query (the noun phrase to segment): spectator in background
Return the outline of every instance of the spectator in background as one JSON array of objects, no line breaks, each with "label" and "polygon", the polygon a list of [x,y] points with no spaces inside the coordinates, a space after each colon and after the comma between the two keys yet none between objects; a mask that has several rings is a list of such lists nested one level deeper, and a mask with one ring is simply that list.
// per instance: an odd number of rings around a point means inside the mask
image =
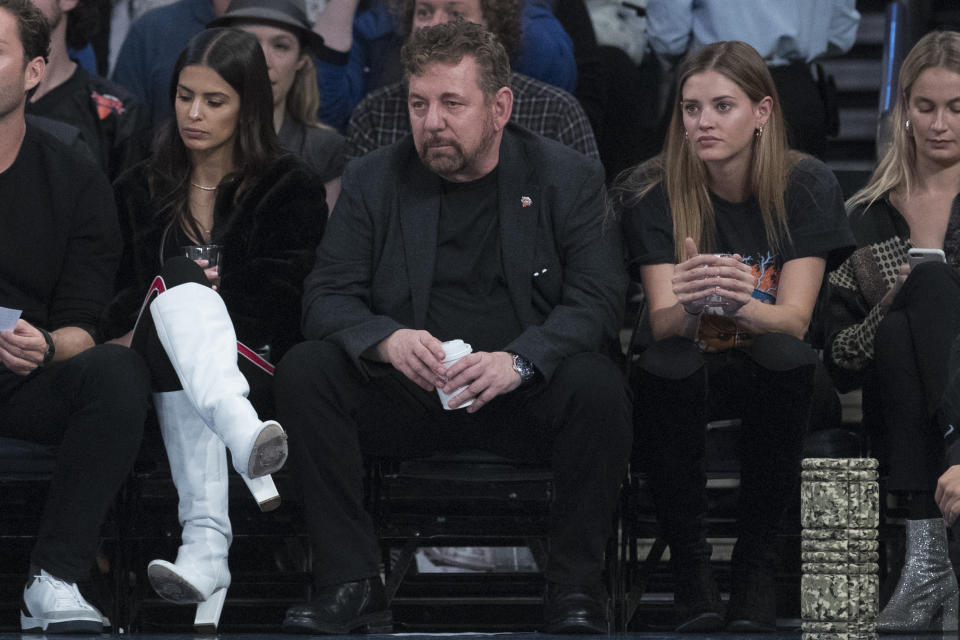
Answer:
[{"label": "spectator in background", "polygon": [[150,123],[145,108],[139,104],[129,91],[110,81],[90,73],[68,56],[67,45],[68,23],[73,21],[75,12],[80,12],[79,20],[85,22],[83,13],[94,0],[32,0],[48,21],[51,31],[49,63],[45,75],[27,103],[27,113],[67,123],[79,129],[84,142],[94,155],[99,165],[111,180],[149,154],[151,132]]},{"label": "spectator in background", "polygon": [[112,0],[108,46],[108,74],[112,74],[120,49],[133,22],[148,11],[161,6],[171,4],[177,0]]},{"label": "spectator in background", "polygon": [[[898,81],[899,91],[892,118],[892,141],[866,186],[846,202],[859,249],[830,276],[824,357],[841,391],[863,386],[864,422],[881,429],[888,489],[907,505],[906,540],[907,557],[897,590],[877,617],[877,630],[905,633],[924,631],[932,622],[950,619],[938,613],[943,606],[956,610],[958,587],[949,562],[946,533],[934,493],[943,465],[943,435],[948,423],[939,409],[947,381],[949,351],[960,330],[960,57],[960,32],[932,32],[919,40],[901,64]],[[915,247],[943,250],[945,259],[910,266],[908,251]],[[957,615],[943,631],[957,630]]]},{"label": "spectator in background", "polygon": [[175,61],[192,36],[205,29],[206,25],[225,12],[230,0],[180,0],[170,5],[156,8],[140,17],[131,27],[121,48],[113,71],[112,80],[125,87],[148,109],[152,126],[156,128],[172,115],[172,104],[169,99],[168,90]]},{"label": "spectator in background", "polygon": [[[582,107],[569,92],[515,71],[510,74],[510,85],[515,98],[510,120],[532,131],[563,143],[597,160],[599,156],[591,125]],[[410,120],[407,107],[407,91],[403,83],[398,81],[373,92],[363,99],[353,112],[348,130],[351,156],[358,157],[382,146],[392,144],[410,132]],[[497,14],[481,0],[461,0],[460,5],[464,9],[462,18],[490,29],[509,53],[511,42],[517,42],[515,33],[510,31],[519,23],[520,17],[514,2],[503,2],[496,8]],[[409,27],[415,31],[418,23],[414,21]],[[409,7],[415,0],[407,0]]]},{"label": "spectator in background", "polygon": [[[642,55],[635,51],[646,51],[646,38],[639,39],[640,29],[646,20],[635,14],[631,17],[631,30],[625,34],[619,31],[614,35],[600,31],[611,24],[602,21],[594,23],[594,11],[605,17],[635,10],[611,0],[609,7],[598,10],[591,4],[589,13],[583,0],[554,0],[550,4],[555,15],[572,39],[577,69],[577,86],[575,95],[589,117],[609,182],[622,171],[653,156],[661,150],[663,141],[663,128],[659,123],[657,91],[659,86],[656,63],[640,65]],[[632,58],[623,48],[604,43],[604,37],[610,40],[629,39],[630,49],[636,57]]]},{"label": "spectator in background", "polygon": [[791,147],[823,158],[828,132],[828,120],[835,117],[827,85],[822,91],[811,65],[819,57],[839,54],[848,51],[854,45],[860,16],[855,7],[855,0],[763,0],[649,0],[647,7],[649,41],[654,52],[669,65],[685,54],[715,41],[743,40],[757,50],[769,67],[782,103]]},{"label": "spectator in background", "polygon": [[[361,6],[362,0],[330,0],[318,17],[314,28],[323,38],[332,55],[329,61],[320,63],[321,120],[341,130],[346,130],[351,113],[364,96],[376,89],[400,81],[399,48],[410,31],[458,17],[484,24],[500,37],[512,58],[512,68],[526,75],[571,92],[576,89],[576,68],[571,40],[551,12],[539,4],[522,0],[395,0],[395,6],[388,0],[370,0],[369,6]],[[516,10],[520,4],[522,8],[519,17]]]},{"label": "spectator in background", "polygon": [[340,180],[345,162],[346,139],[330,127],[320,124],[317,119],[319,100],[315,67],[311,53],[318,53],[323,45],[322,39],[311,30],[303,0],[293,0],[283,3],[272,0],[233,0],[224,15],[213,22],[210,26],[231,26],[250,32],[257,37],[264,51],[273,92],[274,114],[273,120],[277,134],[282,145],[302,157],[323,179],[329,212],[333,210],[340,188]]},{"label": "spectator in background", "polygon": [[[110,0],[85,0],[79,3],[71,12],[66,34],[66,40],[70,57],[86,69],[90,74],[101,75],[105,73],[106,55],[97,50],[103,40],[100,36],[107,24],[103,21],[105,5],[109,4]],[[101,66],[101,59],[105,64]]]},{"label": "spectator in background", "polygon": [[98,318],[110,294],[121,250],[111,187],[100,171],[52,137],[24,121],[25,96],[42,79],[49,39],[47,19],[29,0],[0,0],[0,202],[0,306],[21,312],[13,328],[0,331],[0,435],[58,447],[58,453],[20,607],[21,629],[38,633],[103,632],[104,616],[81,595],[76,583],[88,578],[95,558],[103,519],[136,460],[148,407],[148,370],[137,353],[111,345],[94,345]]}]

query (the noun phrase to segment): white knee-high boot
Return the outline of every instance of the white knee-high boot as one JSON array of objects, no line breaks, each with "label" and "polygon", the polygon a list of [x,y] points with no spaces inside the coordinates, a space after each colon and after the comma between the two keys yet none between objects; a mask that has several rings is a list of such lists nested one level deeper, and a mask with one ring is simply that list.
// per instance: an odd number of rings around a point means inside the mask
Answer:
[{"label": "white knee-high boot", "polygon": [[182,529],[182,540],[175,563],[155,559],[148,566],[148,576],[152,586],[159,595],[168,600],[179,603],[198,603],[195,625],[200,628],[216,628],[231,579],[227,561],[232,532],[228,512],[228,469],[224,444],[206,425],[184,391],[154,393],[154,401],[174,483],[179,497],[178,516]]},{"label": "white knee-high boot", "polygon": [[[180,380],[185,392],[204,421],[230,450],[234,467],[244,478],[263,507],[273,481],[249,482],[276,471],[283,466],[287,456],[286,434],[275,421],[262,422],[247,399],[249,385],[237,366],[236,335],[225,306],[219,295],[209,287],[196,283],[185,283],[172,288],[157,297],[149,307],[158,336]],[[273,499],[268,506],[276,507],[276,494],[273,488]]]}]

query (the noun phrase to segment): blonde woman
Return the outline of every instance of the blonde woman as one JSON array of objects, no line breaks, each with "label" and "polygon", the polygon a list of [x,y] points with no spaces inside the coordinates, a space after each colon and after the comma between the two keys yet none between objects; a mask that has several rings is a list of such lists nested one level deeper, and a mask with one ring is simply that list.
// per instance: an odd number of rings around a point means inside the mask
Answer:
[{"label": "blonde woman", "polygon": [[[804,341],[827,261],[839,261],[852,240],[844,215],[840,190],[833,175],[818,161],[788,149],[782,113],[774,85],[763,59],[747,43],[718,41],[694,53],[681,67],[673,113],[663,153],[620,178],[610,200],[621,216],[630,254],[630,274],[642,283],[648,303],[650,327],[655,342],[640,356],[634,379],[636,440],[648,473],[661,530],[670,545],[676,577],[677,631],[772,631],[775,627],[773,553],[779,521],[798,475],[801,439],[810,405],[816,354]],[[706,509],[704,458],[706,422],[718,417],[742,418],[740,515],[738,537],[732,560],[732,592],[725,622],[722,617],[702,522]]]},{"label": "blonde woman", "polygon": [[[895,107],[893,141],[865,187],[846,203],[859,248],[829,279],[830,289],[825,357],[840,388],[863,387],[865,421],[880,424],[888,489],[899,496],[908,509],[906,562],[896,591],[877,619],[879,631],[906,633],[933,628],[956,632],[958,587],[948,556],[945,525],[934,497],[938,476],[945,470],[943,436],[951,428],[941,410],[950,349],[960,328],[960,137],[960,32],[933,32],[920,39],[905,59],[899,73],[900,94]],[[946,260],[910,267],[907,254],[911,248],[942,250]]]},{"label": "blonde woman", "polygon": [[233,0],[228,7],[227,12],[210,25],[235,27],[253,34],[258,38],[265,55],[273,93],[274,125],[281,145],[300,156],[322,177],[327,196],[328,211],[332,212],[340,191],[340,181],[346,161],[346,139],[330,127],[320,124],[317,118],[320,102],[316,70],[312,56],[320,53],[323,43],[322,38],[312,31],[303,0]]}]

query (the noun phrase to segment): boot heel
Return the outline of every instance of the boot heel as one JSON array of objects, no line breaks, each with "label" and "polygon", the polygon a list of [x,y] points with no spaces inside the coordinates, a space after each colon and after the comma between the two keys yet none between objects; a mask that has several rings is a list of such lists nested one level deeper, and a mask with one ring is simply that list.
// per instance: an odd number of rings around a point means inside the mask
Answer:
[{"label": "boot heel", "polygon": [[942,605],[939,620],[940,624],[938,630],[944,632],[956,632],[958,629],[958,601],[955,594],[952,596],[948,596],[947,600]]},{"label": "boot heel", "polygon": [[208,599],[198,604],[194,624],[194,628],[197,633],[216,633],[219,621],[225,601],[227,590],[226,588],[221,588],[213,592]]},{"label": "boot heel", "polygon": [[245,476],[241,476],[257,503],[262,512],[269,512],[279,507],[281,502],[281,498],[275,485],[270,475],[267,475],[252,479]]}]

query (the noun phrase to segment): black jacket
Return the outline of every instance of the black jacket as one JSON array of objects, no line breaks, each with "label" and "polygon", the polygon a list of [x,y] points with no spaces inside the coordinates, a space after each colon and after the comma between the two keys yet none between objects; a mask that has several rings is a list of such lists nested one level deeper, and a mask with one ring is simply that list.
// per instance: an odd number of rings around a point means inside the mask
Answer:
[{"label": "black jacket", "polygon": [[[509,294],[524,331],[504,347],[529,359],[548,380],[563,359],[579,352],[608,352],[609,345],[616,342],[624,304],[626,284],[618,226],[603,232],[604,173],[601,164],[559,143],[510,124],[506,127],[500,149],[498,192],[503,270]],[[421,165],[410,135],[398,143],[377,150],[350,163],[343,177],[343,186],[330,226],[317,254],[317,263],[305,284],[303,332],[309,339],[328,339],[340,345],[365,372],[361,354],[400,328],[422,329],[426,321],[436,253],[441,190],[439,177]]]},{"label": "black jacket", "polygon": [[[221,189],[216,198],[213,242],[221,246],[219,291],[233,320],[239,340],[254,348],[269,343],[275,362],[289,348],[300,340],[299,315],[303,279],[313,265],[315,249],[326,225],[327,211],[322,180],[303,161],[286,154],[253,181],[237,199],[238,184],[234,182]],[[124,243],[124,251],[116,282],[116,295],[104,315],[102,330],[107,337],[119,336],[132,329],[148,288],[164,259],[180,254],[177,230],[168,221],[156,219],[147,181],[149,163],[137,164],[118,179],[114,186]]]}]

